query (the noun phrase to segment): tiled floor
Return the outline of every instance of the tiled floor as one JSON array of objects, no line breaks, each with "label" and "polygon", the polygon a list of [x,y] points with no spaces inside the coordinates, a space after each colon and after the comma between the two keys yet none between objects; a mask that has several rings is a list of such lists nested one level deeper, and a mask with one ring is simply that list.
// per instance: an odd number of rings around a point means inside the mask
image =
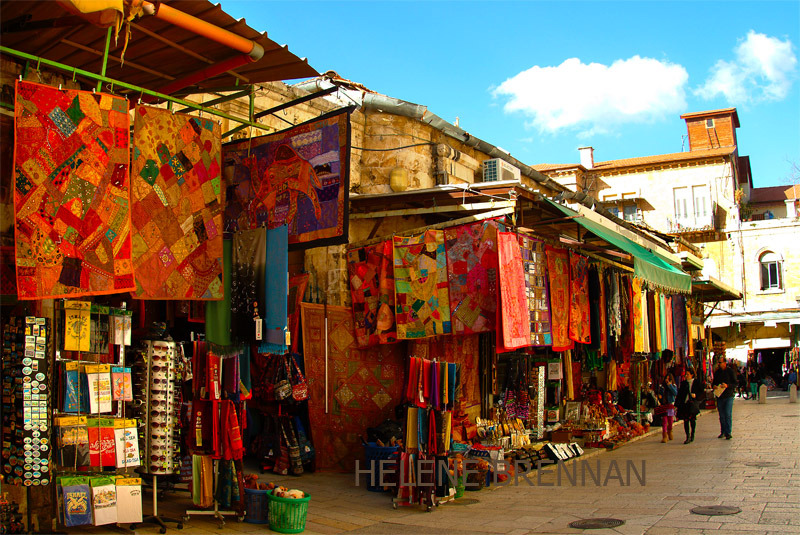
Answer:
[{"label": "tiled floor", "polygon": [[[308,474],[298,478],[276,478],[267,473],[261,477],[307,491],[312,495],[305,534],[329,534],[346,532],[375,534],[434,533],[493,533],[511,535],[534,533],[581,533],[568,524],[577,519],[608,517],[624,520],[626,524],[614,529],[591,530],[586,533],[651,534],[703,534],[707,533],[766,534],[800,533],[800,404],[789,404],[788,397],[769,397],[769,403],[761,406],[754,401],[735,400],[733,440],[716,439],[719,428],[715,411],[699,417],[696,441],[684,446],[682,425],[676,429],[674,441],[662,445],[658,432],[612,452],[603,452],[583,459],[590,469],[602,472],[601,485],[595,485],[588,472],[582,485],[583,464],[578,463],[578,480],[574,486],[563,476],[560,487],[553,468],[543,474],[541,486],[520,480],[518,486],[493,487],[477,492],[467,492],[463,497],[478,500],[471,505],[444,504],[428,514],[415,508],[392,508],[390,495],[368,492],[363,486],[357,487],[351,474]],[[171,534],[204,535],[223,532],[268,533],[268,526],[238,522],[231,516],[222,528],[212,518],[196,516],[186,523],[182,532],[170,527]],[[694,506],[725,505],[741,507],[741,513],[729,516],[699,516],[689,512]],[[179,514],[191,505],[185,494],[166,495],[159,506],[164,514]],[[641,473],[644,462],[644,486],[632,475],[630,485],[626,484],[626,468],[630,460]],[[778,466],[758,467],[746,464],[758,461],[777,462]],[[138,527],[137,533],[157,533],[155,526]],[[80,531],[91,534],[109,532],[94,528]],[[614,466],[619,467],[621,478],[617,480]]]}]

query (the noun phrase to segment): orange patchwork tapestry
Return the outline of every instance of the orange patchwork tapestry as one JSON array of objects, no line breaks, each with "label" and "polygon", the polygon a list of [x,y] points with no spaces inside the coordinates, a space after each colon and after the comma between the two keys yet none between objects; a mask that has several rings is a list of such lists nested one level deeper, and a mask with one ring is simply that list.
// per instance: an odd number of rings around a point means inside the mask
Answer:
[{"label": "orange patchwork tapestry", "polygon": [[[323,471],[353,472],[356,459],[365,460],[361,437],[366,437],[366,428],[376,426],[388,418],[394,419],[394,408],[402,402],[402,388],[404,372],[403,345],[385,344],[359,349],[354,330],[352,310],[347,307],[301,303],[305,376],[308,383],[309,397],[308,404],[310,428],[316,452],[316,469]],[[326,414],[326,371],[328,388]]]},{"label": "orange patchwork tapestry", "polygon": [[224,295],[223,264],[221,157],[220,127],[217,122],[153,107],[137,106],[135,110],[131,187],[133,239],[132,257],[136,279],[135,297],[143,299],[181,300],[185,299],[220,300]]},{"label": "orange patchwork tapestry", "polygon": [[551,312],[552,340],[554,351],[565,351],[574,347],[574,343],[570,339],[568,334],[570,302],[570,279],[568,250],[546,246]]},{"label": "orange patchwork tapestry", "polygon": [[502,268],[499,273],[500,298],[501,308],[502,342],[504,350],[510,350],[531,345],[530,317],[520,248],[516,234],[509,232],[498,232],[498,262]]},{"label": "orange patchwork tapestry", "polygon": [[16,87],[15,124],[15,158],[14,201],[16,224],[16,269],[18,298],[35,299],[110,294],[134,289],[131,249],[129,202],[129,121],[127,100],[112,95],[67,89],[63,90],[35,83],[18,81]]}]

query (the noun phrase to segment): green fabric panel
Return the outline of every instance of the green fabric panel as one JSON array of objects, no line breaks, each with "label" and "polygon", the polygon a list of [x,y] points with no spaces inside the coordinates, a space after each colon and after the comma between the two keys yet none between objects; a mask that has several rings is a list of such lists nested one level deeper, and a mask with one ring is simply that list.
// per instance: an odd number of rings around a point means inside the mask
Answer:
[{"label": "green fabric panel", "polygon": [[[586,229],[599,237],[632,255],[634,259],[634,272],[635,276],[659,286],[676,291],[687,293],[691,292],[691,277],[680,269],[663,260],[659,256],[635,242],[585,217],[579,217],[574,220]],[[578,212],[547,199],[544,200],[568,216],[578,216]]]},{"label": "green fabric panel", "polygon": [[205,314],[206,332],[206,340],[212,343],[222,346],[229,346],[232,344],[231,337],[231,282],[232,276],[231,272],[232,260],[232,240],[223,240],[223,264],[224,296],[222,300],[218,301],[210,301],[206,302]]}]

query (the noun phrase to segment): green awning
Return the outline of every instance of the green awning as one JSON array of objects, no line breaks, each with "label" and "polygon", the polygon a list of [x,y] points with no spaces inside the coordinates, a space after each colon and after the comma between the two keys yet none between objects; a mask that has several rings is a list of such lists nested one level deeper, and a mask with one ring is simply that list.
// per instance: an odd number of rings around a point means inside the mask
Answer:
[{"label": "green awning", "polygon": [[[628,238],[600,224],[585,217],[576,217],[575,221],[589,231],[611,244],[633,256],[634,260],[634,275],[652,284],[665,290],[683,293],[690,293],[692,288],[690,276],[679,268],[667,262],[656,254]],[[580,216],[578,212],[545,198],[548,203],[568,216]]]}]

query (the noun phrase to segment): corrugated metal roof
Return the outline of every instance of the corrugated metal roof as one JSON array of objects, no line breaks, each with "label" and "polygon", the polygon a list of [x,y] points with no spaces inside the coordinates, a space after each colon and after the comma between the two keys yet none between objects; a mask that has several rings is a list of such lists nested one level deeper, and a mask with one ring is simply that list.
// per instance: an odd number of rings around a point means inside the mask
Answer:
[{"label": "corrugated metal roof", "polygon": [[[122,29],[117,47],[112,44],[106,76],[157,91],[172,80],[182,78],[239,53],[208,39],[150,16],[144,16],[134,22],[123,65],[117,60],[122,50]],[[226,13],[220,4],[213,4],[206,0],[164,0],[165,4],[258,43],[264,48],[265,52],[260,60],[234,69],[236,76],[229,71],[191,87],[196,92],[210,91],[237,85],[255,83],[312,77],[319,75],[307,62],[267,37],[267,32],[261,33],[248,26],[244,19],[236,20]],[[2,45],[79,68],[99,73],[107,30],[83,22],[82,24],[41,29],[3,32]],[[7,0],[0,3],[0,18],[5,26],[16,17],[29,17],[31,22],[70,16],[56,1]]]}]

